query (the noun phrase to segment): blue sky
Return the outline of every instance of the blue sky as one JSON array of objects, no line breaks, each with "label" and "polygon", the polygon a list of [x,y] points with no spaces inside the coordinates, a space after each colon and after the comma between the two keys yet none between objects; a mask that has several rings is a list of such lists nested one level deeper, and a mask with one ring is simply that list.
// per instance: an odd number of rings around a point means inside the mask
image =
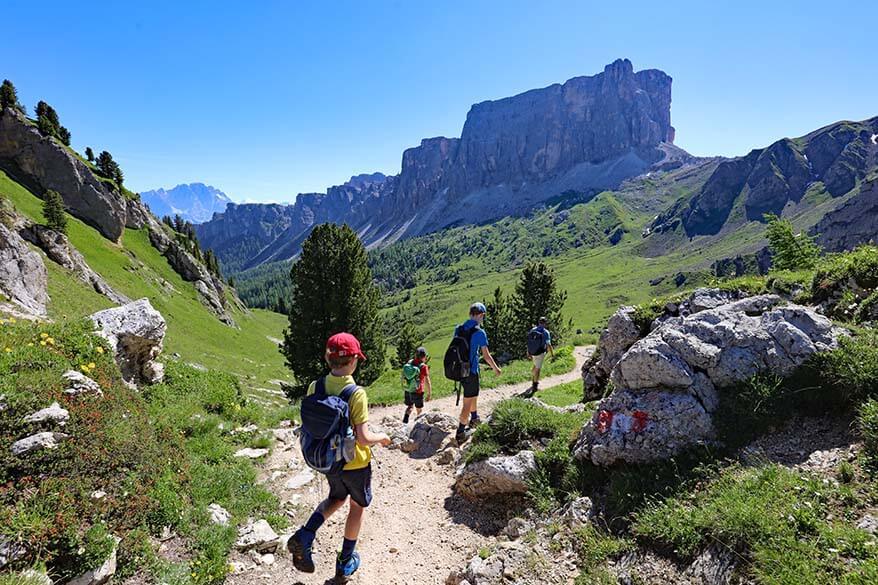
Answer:
[{"label": "blue sky", "polygon": [[322,191],[360,172],[398,173],[403,150],[432,135],[459,136],[469,105],[601,71],[604,65],[622,56],[631,59],[636,69],[659,68],[674,77],[672,115],[678,145],[697,155],[739,155],[785,136],[795,136],[840,119],[861,119],[878,115],[878,33],[878,2],[610,2],[422,1],[242,2],[78,2],[5,0],[2,75],[14,81],[29,112],[40,98],[54,106],[72,133],[74,148],[108,149],[123,166],[129,188],[143,190],[197,181],[213,184],[237,200],[292,200],[297,192]]}]

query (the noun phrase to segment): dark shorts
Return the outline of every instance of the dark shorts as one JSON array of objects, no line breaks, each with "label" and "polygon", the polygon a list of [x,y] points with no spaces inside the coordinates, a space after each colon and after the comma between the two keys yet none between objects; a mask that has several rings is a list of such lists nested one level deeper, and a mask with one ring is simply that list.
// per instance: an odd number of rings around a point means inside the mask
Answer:
[{"label": "dark shorts", "polygon": [[463,392],[463,398],[473,398],[479,396],[480,386],[480,378],[478,374],[471,374],[468,377],[463,379],[461,383]]},{"label": "dark shorts", "polygon": [[349,496],[355,502],[364,508],[369,506],[372,500],[371,483],[371,464],[366,467],[355,470],[345,471],[335,474],[330,474],[326,475],[329,485],[330,490],[328,498],[332,500],[343,500]]},{"label": "dark shorts", "polygon": [[418,409],[423,409],[424,405],[424,397],[423,393],[416,393],[404,392],[404,404],[407,406],[414,406]]}]

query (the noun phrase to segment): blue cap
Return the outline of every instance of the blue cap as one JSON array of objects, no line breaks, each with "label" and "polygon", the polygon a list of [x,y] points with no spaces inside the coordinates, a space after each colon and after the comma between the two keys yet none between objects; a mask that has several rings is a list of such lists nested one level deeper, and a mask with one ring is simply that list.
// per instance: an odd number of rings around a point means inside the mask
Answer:
[{"label": "blue cap", "polygon": [[486,308],[484,304],[480,302],[476,302],[471,305],[470,310],[470,314],[482,314],[486,313]]}]

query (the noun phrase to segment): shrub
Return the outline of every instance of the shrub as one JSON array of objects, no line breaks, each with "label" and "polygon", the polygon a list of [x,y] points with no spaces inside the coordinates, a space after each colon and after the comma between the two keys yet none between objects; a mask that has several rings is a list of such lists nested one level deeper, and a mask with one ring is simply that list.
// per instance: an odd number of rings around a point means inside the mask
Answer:
[{"label": "shrub", "polygon": [[860,406],[858,416],[858,425],[859,431],[863,439],[863,454],[869,466],[873,469],[878,469],[878,401],[873,399],[869,399]]},{"label": "shrub", "polygon": [[830,400],[843,407],[850,407],[867,397],[875,394],[878,389],[878,333],[870,329],[863,329],[857,336],[841,338],[838,349],[831,352],[816,354],[806,364],[805,372],[812,377],[810,381],[812,386],[815,379],[819,381],[819,391],[826,400]]},{"label": "shrub", "polygon": [[794,233],[792,223],[788,220],[779,218],[773,214],[765,214],[765,218],[767,222],[766,235],[772,255],[773,267],[779,270],[811,269],[815,266],[822,250],[815,242],[815,238],[805,233]]},{"label": "shrub", "polygon": [[811,296],[813,301],[819,303],[827,302],[829,314],[836,318],[852,320],[858,313],[858,305],[869,297],[878,287],[878,247],[870,245],[863,245],[850,252],[829,255],[818,264],[811,283]]}]

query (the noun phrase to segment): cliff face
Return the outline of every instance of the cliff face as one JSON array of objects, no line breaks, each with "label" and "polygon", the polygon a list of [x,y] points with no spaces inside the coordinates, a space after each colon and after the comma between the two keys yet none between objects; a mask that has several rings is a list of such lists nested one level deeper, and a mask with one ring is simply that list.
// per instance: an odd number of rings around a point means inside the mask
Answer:
[{"label": "cliff face", "polygon": [[[677,204],[657,218],[651,227],[652,232],[672,231],[681,227],[687,236],[713,235],[747,221],[761,221],[765,213],[779,214],[790,205],[799,205],[808,189],[820,182],[828,196],[839,197],[848,193],[878,165],[878,144],[875,137],[878,132],[878,117],[860,122],[838,122],[796,139],[782,139],[763,149],[754,150],[746,156],[721,163],[702,189]],[[744,212],[739,214],[732,213],[737,204]]]},{"label": "cliff face", "polygon": [[[661,164],[678,166],[691,157],[670,145],[675,135],[670,123],[671,77],[658,70],[635,71],[629,60],[617,60],[596,76],[582,77],[507,98],[475,104],[468,114],[460,138],[433,137],[404,152],[399,176],[361,175],[322,194],[304,194],[278,218],[281,229],[274,242],[266,242],[262,225],[251,232],[252,219],[244,219],[221,238],[211,223],[232,223],[237,215],[226,213],[197,228],[201,243],[214,249],[226,267],[247,267],[294,256],[313,224],[325,222],[347,223],[356,229],[367,244],[376,245],[400,238],[438,230],[453,224],[479,222],[523,212],[545,200],[566,191],[590,194],[618,186],[622,181]],[[259,252],[243,260],[243,245],[229,246],[232,231],[261,246]],[[263,212],[251,210],[254,218]]]},{"label": "cliff face", "polygon": [[41,194],[48,190],[54,190],[61,194],[68,212],[99,230],[104,237],[116,242],[120,237],[128,220],[128,203],[123,196],[96,177],[86,165],[55,139],[41,135],[36,126],[32,124],[18,111],[8,108],[0,113],[0,167],[36,193]]},{"label": "cliff face", "polygon": [[818,235],[817,242],[829,252],[838,252],[851,249],[860,244],[869,243],[878,243],[878,179],[874,179],[863,184],[858,194],[851,198],[843,205],[834,211],[827,214],[819,221],[812,231]]}]

